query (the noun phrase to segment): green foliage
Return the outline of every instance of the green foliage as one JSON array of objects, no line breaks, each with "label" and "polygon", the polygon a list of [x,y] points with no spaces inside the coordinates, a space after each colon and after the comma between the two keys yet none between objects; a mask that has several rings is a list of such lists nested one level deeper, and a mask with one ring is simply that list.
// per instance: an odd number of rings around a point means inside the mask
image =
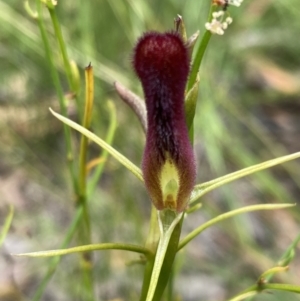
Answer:
[{"label": "green foliage", "polygon": [[[299,293],[298,280],[297,248],[299,240],[299,210],[294,208],[265,213],[238,214],[253,211],[286,208],[298,202],[300,188],[299,161],[286,162],[299,157],[299,153],[287,154],[299,151],[295,119],[299,120],[299,106],[296,102],[300,92],[298,77],[300,62],[300,44],[294,41],[300,30],[298,0],[259,1],[245,1],[240,8],[228,7],[230,14],[234,21],[223,36],[212,35],[204,27],[207,17],[211,19],[210,1],[185,0],[151,1],[57,1],[27,1],[24,9],[16,0],[0,1],[1,53],[0,67],[4,76],[0,77],[1,117],[0,150],[3,161],[9,170],[22,170],[29,183],[37,183],[44,187],[41,193],[24,200],[35,205],[23,210],[21,205],[15,206],[14,231],[21,233],[23,228],[34,229],[32,249],[41,250],[57,248],[61,250],[37,252],[26,254],[32,256],[55,256],[79,252],[81,256],[66,257],[66,262],[58,257],[41,263],[48,270],[43,272],[39,259],[30,259],[27,269],[33,271],[36,290],[22,293],[30,300],[42,300],[47,293],[56,301],[55,289],[48,289],[48,283],[53,276],[53,286],[64,292],[67,300],[107,300],[117,297],[123,300],[139,300],[142,284],[140,279],[144,271],[144,285],[141,300],[160,300],[165,284],[159,278],[180,275],[202,281],[201,274],[205,273],[222,293],[218,297],[213,288],[197,292],[191,300],[225,300],[236,301],[257,296],[257,300],[299,300],[298,296],[284,291]],[[161,238],[155,258],[159,227],[153,209],[149,237],[145,230],[150,226],[150,202],[143,186],[143,178],[139,167],[144,141],[144,133],[136,118],[113,91],[113,82],[118,81],[138,95],[142,95],[130,65],[131,52],[135,41],[146,30],[166,31],[172,29],[172,20],[178,13],[183,16],[188,38],[200,28],[200,35],[194,49],[186,103],[187,118],[198,161],[198,182],[191,197],[191,207],[199,208],[177,223],[161,232]],[[172,277],[164,300],[176,300],[179,292],[188,301],[189,287],[174,286]],[[91,85],[92,78],[84,80],[83,71],[91,63],[94,72],[95,102],[92,110],[93,97],[82,87]],[[123,278],[112,292],[95,296],[94,288],[105,287],[110,278],[115,284]],[[0,239],[4,246],[12,216],[12,210],[4,224]],[[92,260],[91,250],[124,250],[141,253],[141,258],[116,251],[94,252]],[[57,210],[49,208],[49,216],[42,215],[49,203],[60,208],[61,220],[56,220]],[[207,228],[222,221],[222,227],[208,230],[209,239],[198,235]],[[48,113],[47,106],[59,113],[53,113],[64,125]],[[283,166],[257,173],[256,172],[285,162]],[[45,191],[51,191],[49,200],[42,202]],[[172,269],[174,255],[191,241],[177,256]],[[101,151],[88,141],[93,141],[103,147]],[[4,196],[3,201],[14,204],[14,200]],[[189,233],[180,242],[181,222],[183,234]],[[68,126],[83,134],[80,138]],[[169,262],[164,265],[165,254],[169,255]],[[132,172],[136,177],[120,166],[119,162]],[[26,235],[18,239],[30,241]],[[127,261],[134,263],[125,268]],[[16,265],[22,259],[16,258]]]}]

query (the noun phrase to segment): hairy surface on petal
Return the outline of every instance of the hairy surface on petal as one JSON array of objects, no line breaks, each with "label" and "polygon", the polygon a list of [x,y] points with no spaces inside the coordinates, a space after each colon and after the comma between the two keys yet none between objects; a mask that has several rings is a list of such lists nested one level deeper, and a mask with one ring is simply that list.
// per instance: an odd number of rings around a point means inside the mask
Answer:
[{"label": "hairy surface on petal", "polygon": [[173,131],[174,125],[178,120],[182,120],[184,90],[189,70],[189,61],[187,51],[180,37],[174,33],[158,34],[160,33],[148,33],[140,39],[135,50],[134,65],[136,71],[142,83],[144,90],[148,115],[149,134],[147,138],[152,139],[151,143],[154,144],[158,151],[157,155],[159,160],[165,161],[165,151],[169,151],[174,157],[178,157],[178,135]]},{"label": "hairy surface on petal", "polygon": [[[180,211],[184,210],[184,206],[179,203],[185,203],[194,184],[195,176],[195,168],[193,152],[189,140],[184,111],[184,91],[189,72],[189,58],[188,51],[179,35],[171,32],[162,34],[154,32],[150,32],[141,37],[135,48],[133,64],[136,72],[142,83],[146,101],[148,129],[142,167],[146,185],[154,203],[158,209],[162,209],[166,206],[163,202],[161,182],[161,171],[162,167],[168,159],[169,164],[174,164],[179,174],[179,191],[177,195],[176,208],[170,208]],[[173,204],[172,200],[167,202]]]}]

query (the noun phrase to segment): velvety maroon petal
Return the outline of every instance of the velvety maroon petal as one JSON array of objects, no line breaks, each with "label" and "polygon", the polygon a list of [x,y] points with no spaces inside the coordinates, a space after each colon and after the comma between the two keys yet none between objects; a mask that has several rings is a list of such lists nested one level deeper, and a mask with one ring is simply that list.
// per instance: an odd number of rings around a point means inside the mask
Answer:
[{"label": "velvety maroon petal", "polygon": [[[193,150],[189,140],[184,111],[184,92],[189,72],[189,57],[188,52],[182,40],[178,34],[173,32],[163,33],[149,32],[140,38],[135,48],[134,53],[133,65],[136,72],[142,83],[146,102],[148,128],[142,166],[146,186],[154,204],[160,210],[166,208],[174,209],[180,212],[184,210],[187,204],[192,189],[194,185],[196,173]],[[174,195],[167,196],[163,195],[162,178],[162,171],[167,162],[170,167],[174,166],[178,176],[178,193],[176,193],[176,200],[172,199]]]}]

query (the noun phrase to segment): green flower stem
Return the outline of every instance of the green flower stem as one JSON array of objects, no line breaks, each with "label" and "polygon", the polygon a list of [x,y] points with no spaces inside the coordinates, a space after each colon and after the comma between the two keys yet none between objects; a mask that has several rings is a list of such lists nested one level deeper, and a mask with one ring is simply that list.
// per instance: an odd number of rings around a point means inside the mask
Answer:
[{"label": "green flower stem", "polygon": [[14,208],[11,204],[9,207],[9,212],[5,220],[4,225],[0,233],[0,248],[3,243],[11,225],[14,213]]},{"label": "green flower stem", "polygon": [[146,299],[149,288],[150,280],[151,282],[151,277],[153,269],[155,257],[154,255],[153,257],[148,259],[145,267],[144,272],[143,283],[139,301],[145,301]]},{"label": "green flower stem", "polygon": [[[100,157],[104,160],[99,164],[98,165],[93,174],[91,178],[88,182],[87,193],[88,198],[90,198],[92,194],[93,194],[95,190],[100,177],[103,171],[104,166],[107,160],[108,156],[109,153],[104,149],[101,153]],[[108,107],[109,119],[110,121],[108,130],[106,136],[105,140],[108,145],[112,145],[112,144],[117,126],[117,122],[116,109],[114,103],[111,101],[108,102]]]},{"label": "green flower stem", "polygon": [[[172,261],[170,267],[168,264],[168,269],[165,271],[162,270],[165,263],[170,259],[166,256],[170,247],[173,249],[172,245],[173,245],[172,235],[174,230],[178,224],[180,224],[183,216],[183,212],[177,216],[175,212],[168,210],[160,211],[158,215],[159,219],[160,233],[160,238],[156,253],[149,286],[146,298],[146,301],[160,301],[163,290],[157,294],[157,288],[159,288],[161,284],[160,281],[163,278],[167,278],[165,286],[169,277],[172,266],[173,261],[176,253],[176,247],[175,249],[175,253],[171,261]],[[164,277],[160,277],[163,271]],[[175,242],[177,248],[178,240],[177,243]]]},{"label": "green flower stem", "polygon": [[[178,250],[178,246],[180,238],[183,220],[184,218],[184,214],[182,214],[181,220],[176,224],[175,229],[174,229],[172,234],[170,240],[166,253],[163,265],[160,274],[153,300],[156,301],[160,301],[163,293],[164,293],[165,288],[170,281],[171,281],[171,288],[172,286],[172,277],[174,260]],[[169,296],[170,298],[170,293]]]},{"label": "green flower stem", "polygon": [[[187,91],[190,91],[194,85],[196,81],[197,77],[200,67],[204,54],[210,40],[211,36],[212,35],[210,31],[206,30],[197,49],[192,66],[187,86]],[[214,10],[214,9],[213,5],[211,5],[209,13],[208,20],[209,22],[212,18],[212,14]]]},{"label": "green flower stem", "polygon": [[[50,45],[45,27],[42,16],[42,4],[40,0],[36,0],[37,14],[38,14],[36,19],[39,27],[44,46],[45,50],[46,58],[49,64],[50,72],[58,97],[61,112],[63,116],[67,116],[67,109],[65,103],[64,95],[63,90],[61,86],[59,76],[54,64],[54,62]],[[68,166],[72,181],[74,191],[77,195],[78,190],[78,186],[76,176],[75,178],[74,161],[72,148],[71,141],[71,132],[69,128],[64,124],[64,132],[67,154],[67,158]]]},{"label": "green flower stem", "polygon": [[[210,40],[211,36],[211,32],[206,30],[197,49],[192,65],[188,81],[186,88],[187,96],[185,105],[187,125],[189,130],[189,137],[192,144],[194,140],[194,132],[193,121],[196,109],[197,100],[198,96],[199,80],[199,72],[202,60],[206,49]],[[213,5],[211,5],[208,17],[209,22],[212,18],[212,14],[214,10]],[[189,101],[188,96],[190,92],[192,100],[191,98]]]},{"label": "green flower stem", "polygon": [[45,251],[26,253],[16,254],[12,254],[15,256],[38,257],[45,257],[60,256],[70,254],[83,252],[87,252],[101,250],[124,250],[128,251],[142,254],[146,256],[146,257],[150,257],[154,254],[148,249],[142,246],[130,244],[118,243],[102,243],[100,244],[94,244],[86,245],[75,247],[65,249],[61,249]]},{"label": "green flower stem", "polygon": [[[52,260],[45,275],[42,280],[35,293],[32,299],[32,301],[39,301],[41,298],[48,284],[48,283],[51,279],[60,261],[60,257],[56,255]],[[81,206],[77,208],[75,216],[74,216],[71,224],[69,227],[66,235],[63,242],[60,247],[64,248],[69,244],[73,237],[82,216],[83,210],[82,206]]]},{"label": "green flower stem", "polygon": [[[153,300],[157,301],[161,300],[162,295],[168,282],[170,275],[172,272],[173,263],[177,252],[181,231],[184,214],[181,219],[176,225],[171,236],[169,244],[166,252],[165,257],[160,273],[158,281],[156,286],[154,295]],[[159,238],[159,231],[157,215],[157,210],[152,205],[151,224],[149,234],[147,240],[146,245],[154,254],[157,250],[157,245]],[[149,257],[144,271],[143,285],[140,297],[140,301],[145,301],[146,299],[150,284],[152,274],[153,270],[155,257]]]},{"label": "green flower stem", "polygon": [[73,76],[72,70],[69,58],[68,57],[67,48],[65,44],[61,29],[60,24],[57,17],[56,10],[54,6],[48,5],[48,9],[52,22],[54,30],[55,35],[58,41],[58,42],[62,56],[68,84],[71,90],[75,95],[76,104],[80,114],[80,111],[81,107],[79,103],[78,95],[78,88],[75,80]]},{"label": "green flower stem", "polygon": [[260,205],[256,205],[248,206],[234,210],[228,212],[220,215],[210,220],[194,230],[187,235],[179,244],[178,251],[188,244],[189,242],[206,229],[211,226],[239,214],[255,211],[264,210],[273,210],[286,208],[296,206],[293,204],[258,204]]}]

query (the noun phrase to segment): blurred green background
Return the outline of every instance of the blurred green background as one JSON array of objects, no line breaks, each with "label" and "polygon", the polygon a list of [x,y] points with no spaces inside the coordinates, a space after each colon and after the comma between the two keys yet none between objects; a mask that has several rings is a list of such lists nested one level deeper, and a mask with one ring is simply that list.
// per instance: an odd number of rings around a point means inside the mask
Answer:
[{"label": "blurred green background", "polygon": [[[300,150],[300,0],[245,0],[240,8],[229,7],[228,12],[233,19],[224,36],[212,36],[201,69],[200,93],[195,121],[195,147],[198,169],[198,183],[206,181],[263,161]],[[62,126],[48,111],[48,106],[58,110],[58,103],[37,24],[26,12],[21,0],[0,1],[0,225],[2,225],[10,203],[16,208],[12,226],[0,251],[0,300],[30,300],[44,275],[50,260],[14,258],[8,254],[59,248],[74,213],[74,198],[67,169]],[[113,146],[136,164],[140,164],[144,142],[144,134],[135,116],[116,94],[112,84],[116,80],[142,96],[141,88],[131,68],[132,49],[138,37],[147,30],[167,31],[173,29],[173,19],[178,14],[183,15],[189,36],[200,29],[202,35],[210,4],[210,0],[119,0],[58,1],[57,11],[70,58],[76,62],[80,70],[82,86],[80,100],[84,99],[84,69],[91,61],[95,74],[95,102],[92,126],[94,133],[105,138],[109,123],[107,104],[110,99],[116,104],[118,124]],[[256,282],[261,273],[272,267],[299,233],[300,214],[298,206],[288,210],[272,211],[243,215],[207,230],[195,240],[178,256],[174,289],[177,300],[192,301],[226,300]],[[150,202],[144,188],[138,180],[113,159],[109,158],[97,190],[89,204],[92,220],[92,242],[123,242],[143,244],[148,231],[150,211]],[[299,203],[300,189],[300,164],[298,160],[232,183],[205,196],[202,209],[188,216],[184,224],[183,235],[208,219],[231,209],[258,203]],[[143,270],[141,265],[127,265],[130,261],[138,259],[136,255],[119,251],[94,253],[96,293],[98,300],[138,300]],[[41,300],[76,301],[80,278],[77,254],[64,257]],[[65,94],[69,92],[66,78],[48,12],[44,8],[44,16],[53,52]],[[276,282],[300,284],[300,253],[298,248],[288,271],[275,277]],[[273,292],[257,296],[255,300],[266,301],[300,300],[299,295]],[[71,98],[69,106],[70,116],[76,119],[76,108]],[[92,144],[90,158],[97,156],[100,150]],[[78,135],[74,133],[74,146],[78,148]],[[29,5],[35,10],[35,0]]]}]

